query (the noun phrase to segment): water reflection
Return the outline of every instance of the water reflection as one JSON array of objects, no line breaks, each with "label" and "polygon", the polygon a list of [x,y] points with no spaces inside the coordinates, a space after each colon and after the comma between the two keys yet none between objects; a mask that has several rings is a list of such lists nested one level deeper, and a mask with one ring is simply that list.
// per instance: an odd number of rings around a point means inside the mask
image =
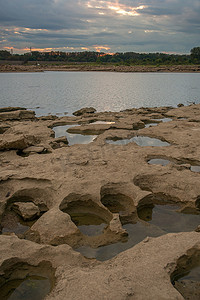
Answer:
[{"label": "water reflection", "polygon": [[23,221],[21,217],[13,212],[11,211],[7,211],[5,215],[3,217],[1,223],[2,230],[0,231],[3,233],[15,233],[16,235],[20,235],[25,233],[34,223],[37,220],[31,221]]},{"label": "water reflection", "polygon": [[26,279],[22,280],[14,280],[8,281],[5,285],[1,287],[1,299],[4,300],[23,300],[40,300],[44,299],[46,295],[50,292],[51,288],[50,280],[47,278],[35,275],[32,276],[28,276]]},{"label": "water reflection", "polygon": [[156,158],[158,159],[151,159],[147,162],[150,164],[160,165],[165,166],[170,163],[170,161],[165,159],[160,159]]},{"label": "water reflection", "polygon": [[[199,103],[200,87],[199,83],[200,73],[134,73],[100,72],[43,72],[41,73],[0,73],[0,80],[1,84],[0,91],[0,102],[2,107],[13,106],[20,106],[29,108],[34,107],[38,107],[36,110],[37,115],[43,115],[61,113],[68,111],[70,116],[75,111],[83,107],[88,107],[93,106],[99,111],[118,111],[134,107],[138,108],[141,107],[176,106],[181,102],[188,106],[188,98],[193,102]],[[27,88],[32,85],[32,88]]]},{"label": "water reflection", "polygon": [[134,224],[126,224],[122,227],[127,230],[128,234],[128,241],[124,242],[120,242],[113,244],[101,247],[94,249],[88,246],[84,246],[74,250],[79,252],[83,255],[89,258],[95,258],[101,261],[107,260],[115,256],[121,252],[126,250],[132,247],[146,238],[147,236],[152,237],[157,237],[163,235],[167,233],[174,232],[192,231],[199,225],[200,219],[200,214],[191,215],[193,214],[185,214],[177,212],[180,207],[173,205],[152,205],[154,204],[138,209],[138,216],[141,220]]},{"label": "water reflection", "polygon": [[192,166],[190,167],[191,171],[199,173],[200,171],[200,166]]},{"label": "water reflection", "polygon": [[139,222],[135,224],[127,224],[122,227],[127,230],[128,234],[128,241],[123,243],[124,242],[120,242],[113,244],[109,245],[100,247],[96,249],[86,246],[81,247],[75,250],[79,252],[83,255],[89,258],[96,258],[97,260],[104,261],[109,259],[115,256],[121,252],[126,250],[132,247],[142,241],[145,237],[149,236],[153,236],[155,237],[159,236],[164,233],[160,230],[160,229],[150,225],[146,225],[140,222]]},{"label": "water reflection", "polygon": [[70,213],[71,219],[83,234],[90,236],[100,235],[107,224],[105,224],[105,220],[96,215],[91,214],[87,213]]},{"label": "water reflection", "polygon": [[174,280],[173,283],[174,286],[184,298],[184,299],[191,300],[199,300],[200,298],[200,266],[197,266],[192,269],[193,270],[188,271],[185,275],[183,274],[181,278],[179,275],[179,278]]},{"label": "water reflection", "polygon": [[144,146],[151,146],[156,147],[165,146],[169,146],[170,144],[168,142],[162,141],[160,139],[148,137],[146,136],[136,136],[129,139],[119,139],[107,140],[107,143],[112,144],[120,145],[124,145],[130,143],[130,142],[134,142],[138,145],[143,147]]},{"label": "water reflection", "polygon": [[72,124],[74,125],[57,126],[53,128],[55,135],[56,139],[57,137],[66,136],[69,143],[69,145],[80,144],[87,144],[92,142],[97,136],[98,135],[90,135],[76,134],[68,133],[67,130],[71,127],[79,124]]},{"label": "water reflection", "polygon": [[199,225],[200,221],[200,215],[198,214],[187,214],[176,212],[179,208],[178,206],[170,205],[158,205],[152,206],[146,206],[138,210],[138,214],[139,218],[152,224],[158,227],[167,233],[172,232],[180,232],[196,230],[194,229]]},{"label": "water reflection", "polygon": [[148,128],[153,126],[157,126],[159,124],[155,123],[148,123],[150,124],[145,124],[145,128]]},{"label": "water reflection", "polygon": [[165,122],[169,122],[173,120],[170,118],[161,118],[159,119],[150,119],[153,121]]}]

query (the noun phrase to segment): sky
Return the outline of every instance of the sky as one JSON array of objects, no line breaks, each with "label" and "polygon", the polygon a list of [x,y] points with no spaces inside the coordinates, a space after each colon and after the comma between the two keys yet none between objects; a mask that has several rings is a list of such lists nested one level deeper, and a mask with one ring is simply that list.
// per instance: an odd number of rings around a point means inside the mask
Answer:
[{"label": "sky", "polygon": [[30,48],[36,51],[62,51],[66,52],[77,51],[99,51],[107,53],[124,52],[143,52],[189,53],[193,47],[200,46],[200,0],[145,0],[141,1],[133,0],[127,0],[123,1],[117,0],[104,1],[88,0],[0,0],[0,49],[9,50],[13,49],[13,53],[21,53],[28,52]]}]

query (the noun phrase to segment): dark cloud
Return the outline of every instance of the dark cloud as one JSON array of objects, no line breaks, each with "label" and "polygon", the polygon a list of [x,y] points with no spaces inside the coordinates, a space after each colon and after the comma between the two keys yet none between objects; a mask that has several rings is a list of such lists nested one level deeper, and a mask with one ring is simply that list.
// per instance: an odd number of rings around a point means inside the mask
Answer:
[{"label": "dark cloud", "polygon": [[78,48],[85,47],[91,47],[94,45],[108,45],[112,51],[129,51],[131,47],[135,47],[135,51],[143,52],[154,51],[167,51],[188,52],[194,45],[199,46],[200,42],[199,34],[200,24],[200,4],[199,0],[150,0],[138,1],[130,0],[120,1],[74,0],[0,0],[1,9],[0,12],[0,25],[1,29],[0,48],[7,47],[24,48],[26,45],[38,48],[53,47],[51,48],[74,47]]}]

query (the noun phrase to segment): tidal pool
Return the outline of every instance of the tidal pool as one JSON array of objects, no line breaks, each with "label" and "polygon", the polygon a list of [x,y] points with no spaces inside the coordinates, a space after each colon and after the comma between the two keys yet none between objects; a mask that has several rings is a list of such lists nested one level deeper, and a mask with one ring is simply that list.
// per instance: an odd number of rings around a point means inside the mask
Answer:
[{"label": "tidal pool", "polygon": [[157,159],[151,159],[147,162],[150,164],[160,165],[165,166],[171,162],[169,160],[156,158]]},{"label": "tidal pool", "polygon": [[150,119],[154,121],[158,121],[161,122],[159,121],[164,122],[169,122],[173,120],[170,118],[162,118],[158,119]]},{"label": "tidal pool", "polygon": [[2,230],[0,231],[3,233],[15,233],[16,235],[20,235],[25,233],[34,223],[37,220],[31,221],[26,221],[28,222],[23,221],[23,219],[15,213],[11,211],[8,211],[3,217],[1,223]]},{"label": "tidal pool", "polygon": [[173,283],[174,286],[184,298],[184,299],[193,300],[199,300],[200,298],[200,266],[196,266],[185,274],[182,275],[182,277],[178,277],[180,278],[174,280]]},{"label": "tidal pool", "polygon": [[80,144],[87,144],[92,142],[97,136],[98,135],[94,135],[76,134],[68,133],[67,130],[73,126],[76,125],[76,126],[80,124],[70,124],[72,125],[58,126],[54,127],[53,129],[55,133],[55,138],[63,136],[66,136],[69,143],[69,145]]},{"label": "tidal pool", "polygon": [[22,280],[13,280],[9,281],[2,286],[1,289],[1,294],[0,299],[3,300],[40,300],[44,299],[46,295],[50,292],[51,288],[50,280],[48,278],[39,276],[37,275],[31,275],[33,276],[29,276]]},{"label": "tidal pool", "polygon": [[127,230],[128,234],[128,239],[123,242],[119,242],[112,244],[100,247],[95,249],[88,246],[83,246],[79,248],[75,249],[75,250],[79,252],[86,257],[91,258],[96,258],[97,260],[104,261],[110,259],[120,253],[132,247],[140,242],[148,236],[155,236],[155,237],[159,236],[163,234],[162,231],[155,227],[148,224],[145,224],[141,222],[139,222],[135,224],[127,224],[122,227]]},{"label": "tidal pool", "polygon": [[180,207],[173,205],[148,205],[138,209],[138,216],[140,219],[158,227],[166,233],[175,232],[185,232],[195,230],[196,228],[200,223],[200,214],[192,214],[180,213],[177,211]]},{"label": "tidal pool", "polygon": [[159,124],[157,123],[148,123],[150,124],[145,124],[145,128],[148,128],[152,126],[157,126]]},{"label": "tidal pool", "polygon": [[191,166],[190,169],[191,171],[199,173],[200,171],[200,166]]},{"label": "tidal pool", "polygon": [[148,137],[146,136],[135,136],[129,139],[125,139],[111,140],[107,140],[107,143],[112,144],[120,145],[124,145],[130,143],[130,142],[134,142],[138,145],[143,147],[144,146],[151,146],[156,147],[167,146],[171,145],[168,142],[162,141],[160,139]]},{"label": "tidal pool", "polygon": [[104,222],[106,221],[96,215],[91,214],[87,213],[70,213],[71,218],[72,220],[79,229],[84,235],[93,236],[102,234],[103,230],[107,224]]},{"label": "tidal pool", "polygon": [[154,204],[138,209],[138,216],[140,220],[134,224],[126,224],[122,226],[128,232],[128,238],[123,241],[125,242],[119,242],[94,249],[88,246],[84,246],[76,249],[75,250],[79,252],[83,255],[89,258],[96,258],[97,260],[104,261],[109,259],[115,256],[121,252],[126,250],[134,246],[143,240],[147,237],[156,237],[172,232],[176,232],[191,231],[195,229],[200,223],[200,215],[185,214],[177,212],[178,206],[170,205],[152,205]]}]

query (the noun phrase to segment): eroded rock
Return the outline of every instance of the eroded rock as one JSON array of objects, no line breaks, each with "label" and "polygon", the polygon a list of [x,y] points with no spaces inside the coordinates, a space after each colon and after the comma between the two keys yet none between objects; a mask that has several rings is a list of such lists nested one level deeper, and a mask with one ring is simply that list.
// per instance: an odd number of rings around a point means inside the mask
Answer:
[{"label": "eroded rock", "polygon": [[27,220],[31,220],[39,216],[40,215],[40,211],[38,207],[34,203],[30,202],[25,203],[27,202],[22,203],[18,202],[20,203],[14,203],[12,207],[12,209],[22,217],[25,221]]},{"label": "eroded rock", "polygon": [[[0,182],[0,216],[5,216],[7,210],[15,207],[20,216],[38,219],[38,214],[43,214],[19,240],[12,232],[10,236],[0,235],[0,288],[5,282],[5,278],[11,279],[9,274],[16,270],[16,263],[22,262],[29,266],[38,266],[43,261],[48,261],[55,270],[56,284],[46,299],[108,299],[183,299],[171,282],[175,270],[180,269],[180,258],[186,268],[199,257],[200,236],[198,223],[188,232],[168,234],[157,225],[152,223],[148,216],[154,220],[154,212],[157,206],[178,205],[177,213],[194,216],[197,221],[199,217],[200,198],[199,173],[191,171],[191,166],[199,166],[200,149],[199,128],[200,104],[176,108],[152,108],[130,109],[123,112],[84,113],[77,117],[69,117],[17,119],[17,109],[14,119],[1,120],[0,163],[1,167]],[[112,124],[91,124],[94,129],[100,132],[94,144],[68,146],[65,138],[56,139],[52,129],[55,125],[76,124],[84,124],[82,128],[89,127],[91,122],[106,120],[116,122]],[[129,247],[131,231],[139,233],[142,227],[147,234],[133,243],[134,247],[105,262],[99,262],[94,259],[86,259],[72,248],[77,249],[83,247],[92,253],[91,257],[97,257],[96,253],[112,249],[114,256],[120,252],[124,243]],[[140,147],[133,142],[125,145],[107,144],[106,139],[127,139],[137,135],[169,141],[170,147]],[[147,160],[155,158],[165,158],[171,162],[163,166],[162,164],[150,165]],[[150,124],[153,118],[159,120],[168,117],[173,119],[169,122],[158,121],[156,126],[144,128],[145,124]],[[163,236],[153,238],[148,232],[150,227]],[[36,154],[23,157],[17,155],[17,150]],[[49,155],[39,155],[46,149]],[[99,226],[96,233],[91,226]],[[30,215],[27,205],[32,206]],[[2,113],[14,113],[14,111]],[[33,210],[37,211],[35,216]],[[119,250],[115,248],[116,243]]]},{"label": "eroded rock", "polygon": [[51,210],[50,210],[42,216],[40,218],[37,222],[33,225],[28,233],[26,233],[26,238],[31,240],[35,240],[35,237],[38,237],[36,241],[45,244],[57,245],[62,244],[68,244],[72,246],[77,243],[77,239],[79,235],[79,231],[78,229],[71,220],[70,216],[57,209],[53,209]]},{"label": "eroded rock", "polygon": [[80,116],[84,114],[92,114],[96,112],[96,109],[92,107],[85,107],[87,108],[83,108],[74,112],[73,115],[78,116]]},{"label": "eroded rock", "polygon": [[1,121],[10,120],[19,120],[30,119],[34,119],[35,117],[35,113],[34,111],[22,110],[10,110],[12,111],[0,112],[0,119]]}]

